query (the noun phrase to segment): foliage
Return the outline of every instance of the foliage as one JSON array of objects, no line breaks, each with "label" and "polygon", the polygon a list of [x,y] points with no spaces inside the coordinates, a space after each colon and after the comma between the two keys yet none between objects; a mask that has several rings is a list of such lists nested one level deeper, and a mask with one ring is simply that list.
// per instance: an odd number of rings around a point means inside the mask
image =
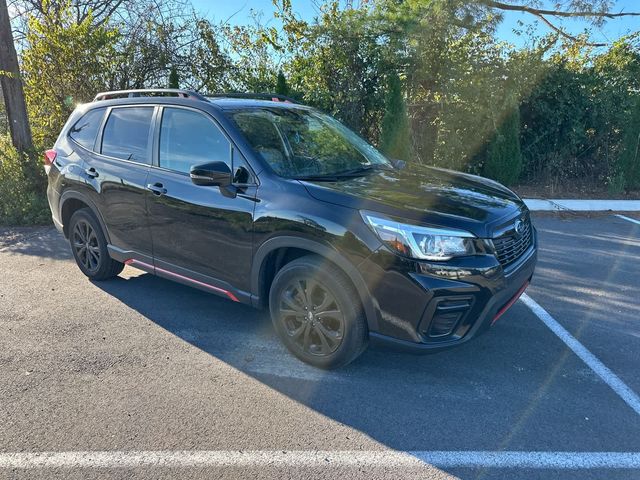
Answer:
[{"label": "foliage", "polygon": [[341,10],[337,1],[329,2],[316,25],[288,25],[288,29],[303,37],[294,48],[294,52],[287,66],[293,91],[300,92],[306,102],[335,116],[357,132],[377,143],[384,102],[384,45],[378,41],[381,34],[378,24],[371,20],[369,11],[357,9]]},{"label": "foliage", "polygon": [[640,188],[640,98],[633,106],[629,116],[629,120],[624,127],[624,134],[622,140],[621,155],[617,166],[621,175],[624,179],[626,187],[636,189]]},{"label": "foliage", "polygon": [[168,87],[176,89],[179,88],[179,75],[177,70],[175,67],[171,67],[171,68],[168,81]]},{"label": "foliage", "polygon": [[384,115],[382,121],[380,140],[380,150],[390,158],[408,161],[411,155],[411,132],[404,99],[402,92],[401,81],[397,74],[393,74],[389,76],[388,85],[388,90],[386,98]]},{"label": "foliage", "polygon": [[[1,134],[8,131],[9,127],[8,120],[6,114],[6,110],[4,105],[3,102],[0,102],[0,134]],[[2,90],[0,86],[0,98],[2,98]]]},{"label": "foliage", "polygon": [[66,9],[59,10],[53,8],[40,18],[31,18],[27,35],[28,49],[23,52],[22,63],[25,92],[35,145],[43,149],[53,144],[58,133],[77,104],[89,101],[99,92],[107,89],[111,72],[115,69],[116,57],[115,44],[118,39],[118,30],[105,26],[94,26],[91,13],[80,23],[75,23],[68,4]]},{"label": "foliage", "polygon": [[484,171],[485,175],[507,185],[513,184],[518,180],[522,166],[522,158],[520,146],[520,117],[517,105],[512,105],[501,123],[496,130],[494,137],[488,147],[486,161],[484,165]]},{"label": "foliage", "polygon": [[[606,48],[593,48],[587,34],[572,39],[562,30],[541,38],[526,32],[526,47],[518,48],[497,40],[496,29],[502,19],[500,6],[538,8],[541,2],[528,1],[490,2],[483,0],[370,0],[359,2],[319,0],[317,18],[306,22],[295,15],[290,0],[273,0],[275,22],[255,12],[246,26],[218,23],[195,12],[189,0],[15,0],[14,7],[20,18],[14,19],[22,64],[29,114],[37,148],[49,148],[76,104],[91,100],[98,91],[122,88],[181,87],[212,93],[233,91],[273,92],[292,96],[333,115],[393,157],[492,176],[503,182],[550,183],[558,188],[577,179],[608,185],[611,193],[640,188],[640,169],[636,152],[640,127],[640,41],[637,33],[620,39]],[[39,208],[28,192],[42,192],[41,168],[26,160],[24,170],[13,176],[3,173],[1,205],[8,205],[7,195],[22,199],[28,212]],[[608,0],[577,0],[553,4],[570,12],[593,10],[584,22],[599,26],[610,6]],[[17,168],[14,153],[0,153],[11,158],[2,165],[3,172]],[[27,175],[31,189],[3,180]],[[0,107],[0,135],[7,127]],[[554,15],[544,14],[545,20],[554,21]]]},{"label": "foliage", "polygon": [[21,225],[42,224],[50,222],[50,214],[43,186],[45,181],[39,156],[34,153],[18,153],[12,144],[9,135],[3,134],[0,137],[0,225]]},{"label": "foliage", "polygon": [[528,178],[540,178],[544,173],[561,181],[575,176],[580,173],[586,173],[586,148],[589,141],[590,114],[589,97],[585,94],[587,78],[583,72],[570,69],[562,58],[556,58],[546,66],[545,74],[522,105],[522,122],[523,128],[522,147],[525,157],[525,172]]},{"label": "foliage", "polygon": [[277,76],[275,93],[282,95],[287,96],[289,95],[290,91],[286,78],[282,70],[279,70]]},{"label": "foliage", "polygon": [[631,37],[617,42],[608,51],[598,54],[589,53],[586,57],[577,57],[569,52],[558,52],[542,63],[540,78],[528,96],[524,98],[521,106],[522,118],[522,148],[524,159],[524,179],[531,181],[547,178],[558,187],[575,178],[589,179],[594,183],[617,185],[609,190],[622,190],[626,181],[618,175],[622,170],[619,164],[622,145],[622,133],[627,130],[633,108],[640,97],[640,57],[637,45]]},{"label": "foliage", "polygon": [[219,30],[221,47],[233,61],[233,80],[227,87],[215,89],[219,92],[225,91],[267,92],[274,92],[276,85],[276,73],[278,69],[279,58],[282,50],[278,43],[278,33],[274,27],[262,27],[260,17],[254,13],[253,24],[249,25],[222,25]]},{"label": "foliage", "polygon": [[183,67],[181,78],[185,86],[193,90],[213,93],[227,91],[234,88],[238,68],[221,45],[221,30],[206,19],[195,19],[196,31],[192,34],[188,49],[182,54],[178,60]]}]

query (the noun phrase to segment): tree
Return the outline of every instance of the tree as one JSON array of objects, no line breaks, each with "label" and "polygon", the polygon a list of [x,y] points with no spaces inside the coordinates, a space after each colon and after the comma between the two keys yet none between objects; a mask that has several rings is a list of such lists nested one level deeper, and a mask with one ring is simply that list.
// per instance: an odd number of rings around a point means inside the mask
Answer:
[{"label": "tree", "polygon": [[379,147],[390,158],[409,161],[411,153],[411,133],[400,79],[396,73],[390,75],[388,82],[388,89],[385,104],[385,110],[382,122]]},{"label": "tree", "polygon": [[[471,0],[476,4],[500,11],[515,11],[530,14],[541,20],[556,33],[565,38],[572,41],[579,41],[577,37],[571,35],[548,18],[578,18],[588,21],[595,26],[601,26],[606,20],[629,16],[640,16],[640,12],[626,12],[622,11],[616,12],[611,11],[612,2],[608,0],[574,0],[567,2],[555,2],[556,8],[547,9],[538,7],[540,2],[533,0],[524,0],[508,2],[490,0]],[[607,46],[602,43],[587,43],[591,46]]]},{"label": "tree", "polygon": [[178,89],[179,87],[179,75],[177,70],[175,66],[172,66],[170,72],[168,82],[168,86],[169,88]]},{"label": "tree", "polygon": [[384,105],[384,80],[387,69],[384,56],[385,47],[382,38],[384,32],[380,31],[369,9],[348,9],[342,12],[337,1],[330,1],[316,24],[308,26],[301,24],[289,27],[293,32],[304,27],[304,37],[291,47],[294,52],[288,66],[289,78],[293,90],[302,93],[305,101],[334,115],[347,125],[373,142],[377,142],[380,122]]},{"label": "tree", "polygon": [[517,106],[512,105],[506,116],[496,130],[495,135],[488,147],[486,162],[484,166],[484,174],[488,177],[496,180],[507,185],[515,183],[519,178],[522,167],[522,159],[520,143],[520,118],[519,111]]},{"label": "tree", "polygon": [[[264,25],[260,14],[252,12],[252,25],[236,25],[224,24],[220,26],[219,32],[220,36],[215,40],[220,48],[233,58],[232,67],[232,80],[230,88],[236,91],[261,92],[273,92],[276,87],[277,74],[279,62],[279,58],[283,53],[283,49],[278,43],[278,32],[275,28]],[[223,91],[220,87],[217,91]]]},{"label": "tree", "polygon": [[195,24],[196,30],[193,36],[194,40],[183,54],[179,57],[184,67],[181,79],[182,84],[195,91],[203,91],[211,93],[224,92],[235,88],[242,83],[237,77],[238,67],[237,63],[232,61],[230,57],[221,44],[221,29],[204,19],[197,19]]},{"label": "tree", "polygon": [[118,31],[105,24],[96,26],[91,15],[87,16],[81,23],[76,23],[72,8],[61,9],[53,9],[40,18],[31,17],[26,38],[27,47],[22,54],[26,98],[33,126],[34,140],[37,146],[44,149],[52,145],[65,122],[77,104],[91,101],[97,92],[109,89],[109,82],[117,60],[115,48],[119,35]]},{"label": "tree", "polygon": [[623,178],[625,186],[630,189],[636,189],[640,188],[640,99],[636,99],[635,105],[631,112],[630,117],[624,128],[624,133],[622,141],[622,150],[619,161],[619,168]]},{"label": "tree", "polygon": [[22,81],[17,54],[14,43],[6,0],[0,0],[0,82],[13,145],[20,151],[25,151],[32,148],[33,144],[27,111]]},{"label": "tree", "polygon": [[288,91],[290,90],[285,76],[281,69],[278,72],[276,84],[276,88],[275,93],[286,96],[288,96],[290,92]]}]

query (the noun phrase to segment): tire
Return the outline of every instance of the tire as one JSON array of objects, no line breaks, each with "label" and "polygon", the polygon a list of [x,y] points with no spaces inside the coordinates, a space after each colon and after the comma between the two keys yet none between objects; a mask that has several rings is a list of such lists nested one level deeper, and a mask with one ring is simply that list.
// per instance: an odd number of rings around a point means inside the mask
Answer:
[{"label": "tire", "polygon": [[69,240],[73,255],[80,270],[90,279],[96,281],[106,280],[116,276],[124,269],[124,264],[113,259],[109,256],[106,239],[99,223],[92,211],[88,208],[84,208],[75,212],[72,216],[69,223]]},{"label": "tire", "polygon": [[368,331],[358,294],[350,280],[338,267],[317,256],[305,256],[286,264],[276,275],[271,285],[269,300],[270,312],[275,329],[284,344],[296,357],[309,364],[322,369],[332,369],[347,365],[358,357],[366,348],[368,340]]}]

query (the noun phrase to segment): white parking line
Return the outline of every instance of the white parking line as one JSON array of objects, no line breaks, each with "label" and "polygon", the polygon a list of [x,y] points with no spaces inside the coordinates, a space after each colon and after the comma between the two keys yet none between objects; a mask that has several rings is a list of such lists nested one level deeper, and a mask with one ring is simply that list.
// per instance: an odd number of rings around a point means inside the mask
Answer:
[{"label": "white parking line", "polygon": [[619,214],[614,215],[619,218],[623,219],[636,224],[640,225],[640,220],[635,219]]},{"label": "white parking line", "polygon": [[530,297],[526,294],[522,294],[521,299],[538,318],[554,333],[580,358],[607,384],[637,413],[640,415],[640,397],[632,390],[618,377],[562,326],[542,307]]},{"label": "white parking line", "polygon": [[350,467],[415,468],[435,467],[448,468],[517,468],[550,469],[635,469],[640,467],[640,452],[562,452],[484,451],[396,451],[392,450],[370,451],[316,451],[250,450],[242,451],[218,450],[214,451],[103,451],[0,453],[0,468],[19,469],[54,468],[124,468],[149,467],[291,467]]}]

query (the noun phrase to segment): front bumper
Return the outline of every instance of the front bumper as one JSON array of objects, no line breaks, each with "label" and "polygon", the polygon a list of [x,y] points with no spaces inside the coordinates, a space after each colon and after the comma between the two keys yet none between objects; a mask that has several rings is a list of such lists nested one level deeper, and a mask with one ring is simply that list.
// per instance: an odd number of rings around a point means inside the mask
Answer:
[{"label": "front bumper", "polygon": [[370,339],[372,344],[408,351],[427,352],[450,348],[466,342],[489,329],[495,322],[520,296],[532,278],[537,260],[537,240],[535,236],[531,246],[515,263],[504,269],[492,255],[462,258],[444,265],[428,264],[401,259],[392,254],[381,251],[370,257],[360,266],[364,278],[368,279],[368,286],[374,298],[378,313],[377,324],[370,327]]}]

